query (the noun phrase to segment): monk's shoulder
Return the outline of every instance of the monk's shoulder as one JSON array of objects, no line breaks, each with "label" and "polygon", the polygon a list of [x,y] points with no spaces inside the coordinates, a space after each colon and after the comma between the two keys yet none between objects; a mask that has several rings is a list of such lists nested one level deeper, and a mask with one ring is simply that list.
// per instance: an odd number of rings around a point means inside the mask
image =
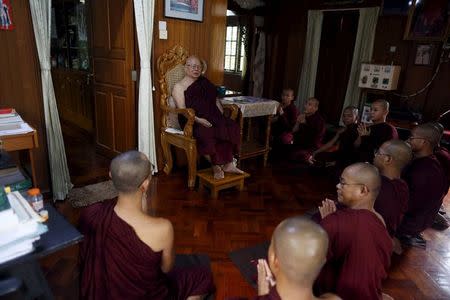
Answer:
[{"label": "monk's shoulder", "polygon": [[151,232],[155,236],[165,237],[168,235],[172,235],[173,237],[173,226],[171,222],[167,219],[163,218],[156,218],[148,216],[147,215],[144,221],[146,224],[145,229],[147,232]]}]

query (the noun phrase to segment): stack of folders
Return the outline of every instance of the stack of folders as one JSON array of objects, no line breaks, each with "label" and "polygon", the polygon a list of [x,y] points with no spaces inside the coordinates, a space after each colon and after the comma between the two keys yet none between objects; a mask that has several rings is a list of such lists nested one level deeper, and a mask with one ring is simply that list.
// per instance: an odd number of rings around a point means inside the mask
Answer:
[{"label": "stack of folders", "polygon": [[30,252],[34,250],[34,242],[40,239],[41,235],[49,230],[46,225],[42,224],[43,219],[36,213],[22,195],[18,192],[5,193],[4,188],[0,186],[0,264]]}]

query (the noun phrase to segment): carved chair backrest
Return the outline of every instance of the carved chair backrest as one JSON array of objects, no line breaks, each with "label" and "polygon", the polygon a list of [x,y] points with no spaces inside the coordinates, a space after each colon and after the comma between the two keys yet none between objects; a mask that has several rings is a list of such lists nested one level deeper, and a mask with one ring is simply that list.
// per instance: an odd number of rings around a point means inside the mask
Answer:
[{"label": "carved chair backrest", "polygon": [[[160,107],[175,107],[175,102],[171,96],[174,85],[184,77],[184,65],[188,55],[187,50],[182,47],[183,46],[176,45],[161,55],[157,61],[157,65],[159,76],[160,94],[161,92],[160,103]],[[163,131],[166,127],[180,129],[178,121],[178,117],[176,113],[167,113],[163,109],[162,122]]]}]

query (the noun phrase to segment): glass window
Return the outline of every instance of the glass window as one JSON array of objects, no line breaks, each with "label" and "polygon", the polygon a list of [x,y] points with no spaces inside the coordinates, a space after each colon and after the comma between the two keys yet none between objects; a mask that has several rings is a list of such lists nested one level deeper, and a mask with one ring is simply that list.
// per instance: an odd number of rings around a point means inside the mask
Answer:
[{"label": "glass window", "polygon": [[244,41],[246,37],[245,34],[246,32],[245,27],[233,26],[227,26],[226,32],[225,53],[224,67],[225,71],[230,72],[237,73],[241,73],[243,70],[245,62],[245,48]]}]

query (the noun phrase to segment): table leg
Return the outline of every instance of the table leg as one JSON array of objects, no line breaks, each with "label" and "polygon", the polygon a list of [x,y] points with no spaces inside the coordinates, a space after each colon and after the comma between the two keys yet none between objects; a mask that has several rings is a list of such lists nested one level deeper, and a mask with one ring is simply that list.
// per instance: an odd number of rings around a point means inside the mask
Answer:
[{"label": "table leg", "polygon": [[212,187],[211,188],[211,196],[213,199],[217,199],[218,197],[218,189],[214,186]]},{"label": "table leg", "polygon": [[33,152],[33,149],[28,149],[30,161],[31,167],[32,179],[33,183],[33,187],[36,187],[37,185],[37,179],[36,175],[35,164]]},{"label": "table leg", "polygon": [[268,156],[270,148],[270,135],[271,131],[272,115],[268,115],[267,120],[266,132],[265,149],[264,157],[263,166],[266,167],[267,163]]}]

